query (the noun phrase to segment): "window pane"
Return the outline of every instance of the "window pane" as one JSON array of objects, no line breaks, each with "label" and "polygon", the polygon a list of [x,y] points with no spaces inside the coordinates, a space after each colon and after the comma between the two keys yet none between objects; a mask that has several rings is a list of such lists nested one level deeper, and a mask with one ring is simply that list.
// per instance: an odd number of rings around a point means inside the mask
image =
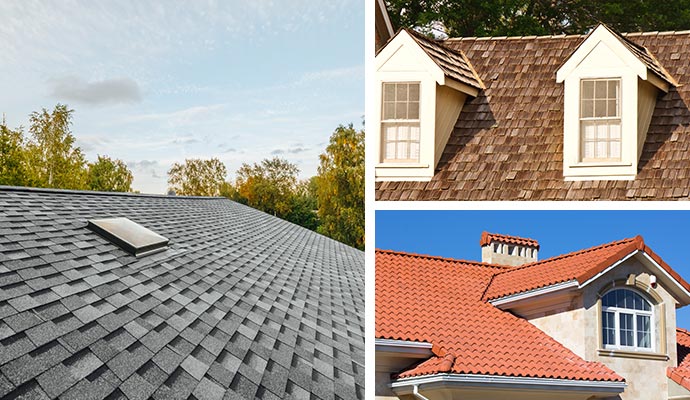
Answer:
[{"label": "window pane", "polygon": [[419,142],[418,141],[420,140],[420,127],[418,126],[410,126],[410,140]]},{"label": "window pane", "polygon": [[586,118],[593,117],[594,115],[593,106],[594,108],[594,101],[592,100],[583,100],[582,103],[582,111],[581,109],[582,114],[581,117]]},{"label": "window pane", "polygon": [[633,315],[631,314],[619,313],[620,337],[620,345],[625,346],[634,346],[634,342],[633,337],[634,337],[633,324]]},{"label": "window pane", "polygon": [[595,154],[594,152],[595,146],[595,142],[586,142],[584,148],[584,152],[583,157],[586,158],[590,159],[595,158]]},{"label": "window pane", "polygon": [[397,127],[395,126],[387,126],[385,130],[386,132],[386,140],[389,141],[395,141],[397,138]]},{"label": "window pane", "polygon": [[412,101],[419,101],[419,97],[420,89],[419,84],[409,84],[409,100]]},{"label": "window pane", "polygon": [[596,142],[596,158],[608,158],[607,143],[608,142],[603,141],[601,142]]},{"label": "window pane", "polygon": [[607,81],[603,80],[596,80],[595,83],[595,98],[599,99],[603,99],[607,98]]},{"label": "window pane", "polygon": [[614,306],[615,304],[615,291],[614,293],[613,291],[608,293],[603,297],[602,302],[603,306]]},{"label": "window pane", "polygon": [[384,112],[383,119],[386,120],[391,119],[395,119],[395,103],[389,102],[385,103],[384,104]]},{"label": "window pane", "polygon": [[593,99],[594,97],[594,81],[590,80],[584,80],[582,83],[582,98],[585,99]]},{"label": "window pane", "polygon": [[609,117],[616,117],[618,116],[617,107],[617,101],[615,100],[608,100],[607,103],[608,104],[607,115]]},{"label": "window pane", "polygon": [[394,142],[387,142],[385,152],[384,159],[395,159],[396,157],[395,153],[396,147],[396,142],[392,141]]},{"label": "window pane", "polygon": [[611,139],[619,139],[621,138],[620,129],[620,122],[616,121],[612,121],[609,125],[609,134]]},{"label": "window pane", "polygon": [[398,142],[397,145],[397,153],[396,158],[399,159],[408,159],[409,157],[409,142]]},{"label": "window pane", "polygon": [[419,143],[417,142],[410,142],[410,154],[408,158],[413,159],[418,159],[419,157]]},{"label": "window pane", "polygon": [[596,134],[597,139],[602,140],[608,139],[608,124],[603,123],[599,123],[596,127],[597,135]]},{"label": "window pane", "polygon": [[409,129],[410,127],[406,125],[403,125],[398,127],[398,135],[397,140],[404,141],[410,140],[409,139]]},{"label": "window pane", "polygon": [[408,85],[406,84],[397,84],[396,87],[396,101],[400,102],[401,101],[407,101],[408,97],[408,92],[407,94],[408,89]]},{"label": "window pane", "polygon": [[409,102],[408,105],[408,119],[419,119],[419,103],[417,102]]},{"label": "window pane", "polygon": [[624,294],[625,294],[623,307],[625,308],[634,309],[634,305],[633,298],[634,293],[632,291],[626,290],[625,289]]},{"label": "window pane", "polygon": [[613,99],[618,98],[618,90],[620,82],[621,81],[615,80],[609,80],[608,83],[608,97],[609,99]]},{"label": "window pane", "polygon": [[649,316],[636,315],[637,322],[637,346],[645,348],[651,348],[651,337],[650,320]]},{"label": "window pane", "polygon": [[608,344],[615,345],[615,314],[611,312],[603,312],[602,318],[603,330],[603,342],[605,345]]},{"label": "window pane", "polygon": [[384,98],[383,96],[384,101],[395,101],[395,84],[385,83],[384,84]]},{"label": "window pane", "polygon": [[395,118],[398,119],[407,119],[407,107],[406,103],[402,102],[404,103],[395,103],[396,110],[395,114]]},{"label": "window pane", "polygon": [[612,141],[611,143],[610,141],[610,158],[615,159],[621,158],[620,157],[620,142],[616,141]]},{"label": "window pane", "polygon": [[596,127],[596,123],[592,122],[583,122],[584,136],[586,140],[591,140],[595,139]]},{"label": "window pane", "polygon": [[596,101],[595,99],[595,105],[594,116],[597,117],[605,117],[607,116],[606,107],[606,100],[601,100],[597,99]]}]

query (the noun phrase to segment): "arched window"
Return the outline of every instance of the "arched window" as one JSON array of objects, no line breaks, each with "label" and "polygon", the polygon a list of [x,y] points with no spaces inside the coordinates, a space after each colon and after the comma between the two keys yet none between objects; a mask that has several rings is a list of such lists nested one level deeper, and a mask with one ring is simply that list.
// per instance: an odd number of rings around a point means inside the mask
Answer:
[{"label": "arched window", "polygon": [[653,342],[652,334],[653,308],[650,302],[636,292],[626,289],[615,289],[607,293],[602,299],[602,315],[603,343],[605,348],[614,348],[652,350]]}]

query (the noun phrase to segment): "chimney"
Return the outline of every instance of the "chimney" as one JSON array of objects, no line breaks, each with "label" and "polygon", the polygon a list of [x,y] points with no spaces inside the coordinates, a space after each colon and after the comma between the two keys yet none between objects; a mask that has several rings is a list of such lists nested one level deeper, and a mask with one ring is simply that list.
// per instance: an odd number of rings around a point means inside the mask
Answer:
[{"label": "chimney", "polygon": [[517,266],[538,261],[538,255],[539,245],[537,241],[533,239],[483,232],[481,237],[480,244],[482,251],[482,262],[494,264]]}]

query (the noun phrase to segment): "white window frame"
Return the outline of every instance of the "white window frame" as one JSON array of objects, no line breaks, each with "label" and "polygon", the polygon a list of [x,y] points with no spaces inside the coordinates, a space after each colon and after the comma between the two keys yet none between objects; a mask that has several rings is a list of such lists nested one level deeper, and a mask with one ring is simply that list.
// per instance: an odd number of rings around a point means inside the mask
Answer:
[{"label": "white window frame", "polygon": [[[419,163],[421,155],[421,113],[422,109],[421,88],[421,81],[384,81],[381,86],[381,143],[381,152],[380,157],[382,163]],[[419,94],[418,105],[418,119],[385,119],[385,86],[390,84],[395,85],[399,84],[412,85],[417,85]],[[417,145],[417,158],[386,158],[387,152],[387,146],[388,142],[386,129],[387,125],[396,127],[396,138],[395,143],[401,142],[404,140],[398,140],[397,135],[399,132],[398,128],[405,126],[411,128],[416,126],[419,130]],[[408,142],[408,146],[416,141],[409,139],[405,141]],[[409,97],[406,102],[409,104]]]},{"label": "white window frame", "polygon": [[[622,93],[623,82],[621,77],[602,77],[600,78],[581,78],[579,85],[579,109],[578,113],[579,121],[579,128],[580,154],[579,159],[581,163],[614,162],[621,162],[623,155],[623,127],[622,104],[623,100]],[[618,81],[618,90],[616,102],[616,116],[594,117],[583,117],[584,89],[584,82],[589,81],[595,82],[600,81]],[[585,138],[584,127],[585,123],[601,123],[607,125],[607,153],[608,157],[585,158],[585,147],[587,142]],[[611,143],[617,140],[611,140],[610,125],[611,121],[617,121],[619,126],[618,151],[620,156],[616,157],[610,157],[611,153]],[[596,107],[596,89],[593,87],[594,95],[593,102],[593,107]],[[596,132],[594,142],[595,149],[600,141],[596,137]]]},{"label": "white window frame", "polygon": [[[633,290],[629,288],[619,288],[613,288],[605,293],[601,298],[601,323],[600,330],[602,337],[601,343],[604,349],[613,349],[640,352],[654,352],[656,348],[656,340],[655,335],[656,319],[655,304],[638,291]],[[603,299],[607,294],[617,290],[623,290],[632,292],[639,295],[650,307],[650,311],[639,310],[613,306],[603,306]],[[637,316],[646,316],[650,318],[650,347],[639,347],[637,344]],[[628,314],[633,316],[633,346],[621,345],[620,334],[621,334],[620,323],[620,314]],[[614,313],[614,322],[615,344],[605,344],[604,319],[604,312]]]}]

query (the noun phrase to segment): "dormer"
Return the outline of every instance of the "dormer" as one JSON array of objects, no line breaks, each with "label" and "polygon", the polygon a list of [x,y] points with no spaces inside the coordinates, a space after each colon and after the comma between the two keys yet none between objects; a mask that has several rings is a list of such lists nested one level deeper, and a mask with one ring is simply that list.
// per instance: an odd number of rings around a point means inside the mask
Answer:
[{"label": "dormer", "polygon": [[658,96],[665,94],[676,84],[674,80],[646,48],[633,43],[601,23],[591,32],[558,70],[556,74],[556,81],[564,84],[564,113],[563,172],[565,180],[633,180],[637,174],[639,161]]},{"label": "dormer", "polygon": [[374,113],[371,124],[379,129],[374,149],[378,156],[376,167],[376,180],[415,181],[427,181],[431,179],[467,97],[475,97],[483,87],[481,81],[463,53],[446,47],[409,29],[402,29],[377,53],[375,61],[375,79],[377,87],[374,99],[378,112]]}]

